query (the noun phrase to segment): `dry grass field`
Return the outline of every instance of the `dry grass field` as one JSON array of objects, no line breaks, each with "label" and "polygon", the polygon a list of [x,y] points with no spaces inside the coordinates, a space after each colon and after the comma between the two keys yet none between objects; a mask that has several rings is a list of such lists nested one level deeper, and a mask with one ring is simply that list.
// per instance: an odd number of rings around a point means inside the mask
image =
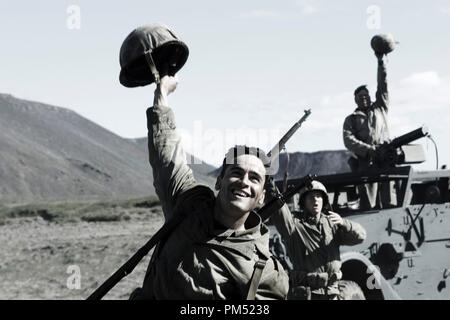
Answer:
[{"label": "dry grass field", "polygon": [[[0,209],[0,299],[85,299],[105,280],[142,246],[163,224],[163,218],[161,208],[156,200],[137,200],[119,203],[61,204],[27,206]],[[150,255],[148,255],[137,267],[134,271],[109,292],[105,299],[127,299],[132,290],[142,284]],[[80,275],[78,283],[76,275]]]}]

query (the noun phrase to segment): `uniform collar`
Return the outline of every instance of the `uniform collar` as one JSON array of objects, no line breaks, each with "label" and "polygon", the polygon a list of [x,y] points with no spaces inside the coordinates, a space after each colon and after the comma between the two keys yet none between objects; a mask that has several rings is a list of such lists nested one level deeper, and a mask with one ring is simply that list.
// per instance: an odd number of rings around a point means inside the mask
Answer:
[{"label": "uniform collar", "polygon": [[209,233],[215,236],[227,238],[231,236],[238,237],[244,237],[249,236],[260,235],[261,219],[259,215],[256,212],[252,211],[247,218],[245,225],[245,230],[239,231],[232,229],[227,228],[215,219],[214,218],[214,214],[212,214],[212,218],[209,224]]},{"label": "uniform collar", "polygon": [[256,250],[268,259],[270,257],[270,253],[268,249],[269,231],[267,227],[262,222],[260,217],[256,212],[252,211],[249,215],[245,223],[246,226],[246,230],[239,231],[227,228],[214,220],[213,214],[211,217],[208,230],[209,234],[213,236],[210,240],[206,241],[210,244],[222,246],[237,251],[248,259],[252,259]]},{"label": "uniform collar", "polygon": [[311,225],[316,225],[320,222],[323,222],[323,219],[326,219],[326,217],[322,211],[319,215],[313,216],[312,216],[303,211],[303,212],[300,213],[300,219],[305,222],[306,222]]},{"label": "uniform collar", "polygon": [[374,104],[372,103],[368,108],[364,109],[362,109],[358,107],[354,110],[353,114],[358,115],[367,115],[369,111],[371,111],[373,108]]}]

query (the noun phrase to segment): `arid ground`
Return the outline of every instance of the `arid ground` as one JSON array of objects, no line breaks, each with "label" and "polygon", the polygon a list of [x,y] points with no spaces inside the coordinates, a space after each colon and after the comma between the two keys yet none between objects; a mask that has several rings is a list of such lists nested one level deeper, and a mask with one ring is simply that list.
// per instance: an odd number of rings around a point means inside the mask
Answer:
[{"label": "arid ground", "polygon": [[[126,203],[81,204],[75,205],[31,206],[8,209],[2,208],[0,219],[0,299],[85,299],[105,280],[142,246],[164,224],[161,208],[157,202],[141,201],[131,201]],[[109,292],[105,299],[127,299],[134,288],[141,286],[150,256],[149,254],[141,262],[134,271]]]}]

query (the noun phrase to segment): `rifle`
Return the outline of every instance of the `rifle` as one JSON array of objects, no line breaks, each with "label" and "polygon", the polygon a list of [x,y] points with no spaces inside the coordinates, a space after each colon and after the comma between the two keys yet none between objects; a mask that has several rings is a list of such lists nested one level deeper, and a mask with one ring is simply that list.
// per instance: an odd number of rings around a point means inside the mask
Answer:
[{"label": "rifle", "polygon": [[170,220],[163,225],[152,237],[147,243],[143,246],[126,262],[113,274],[99,287],[86,299],[89,300],[99,300],[103,298],[113,287],[125,277],[132,272],[137,265],[149,252],[160,240],[164,238],[171,233],[180,222],[185,218],[185,214],[177,214]]},{"label": "rifle", "polygon": [[309,174],[298,180],[298,184],[290,188],[284,193],[279,193],[273,183],[273,190],[271,195],[273,198],[260,209],[257,212],[260,216],[263,222],[267,220],[271,215],[274,212],[280,209],[286,202],[289,199],[297,193],[305,186],[310,185],[312,181],[316,178],[315,174],[313,175]]},{"label": "rifle", "polygon": [[283,185],[282,192],[286,192],[287,190],[288,182],[288,178],[289,174],[288,172],[290,161],[290,157],[288,152],[286,150],[286,160],[287,158],[286,168],[283,181]]},{"label": "rifle", "polygon": [[311,109],[307,109],[309,110],[304,110],[304,114],[301,119],[292,126],[288,131],[272,149],[267,155],[271,159],[275,158],[281,151],[285,146],[286,143],[299,128],[311,113]]}]

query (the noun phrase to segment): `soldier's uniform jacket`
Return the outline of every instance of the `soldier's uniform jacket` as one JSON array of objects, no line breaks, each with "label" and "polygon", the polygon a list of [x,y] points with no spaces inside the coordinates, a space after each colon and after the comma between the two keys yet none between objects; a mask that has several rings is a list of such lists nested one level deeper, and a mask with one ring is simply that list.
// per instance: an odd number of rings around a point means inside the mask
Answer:
[{"label": "soldier's uniform jacket", "polygon": [[[358,108],[350,115],[345,119],[343,127],[343,137],[346,148],[356,154],[358,162],[349,162],[352,172],[364,172],[373,167],[378,167],[377,162],[373,163],[368,153],[372,146],[390,141],[387,120],[388,106],[389,102],[386,75],[386,68],[382,59],[378,64],[376,101],[366,110],[362,110]],[[373,208],[376,203],[378,184],[372,183],[358,186],[361,199],[360,204],[362,208]],[[382,205],[395,205],[396,201],[396,197],[393,182],[380,184],[380,193]]]},{"label": "soldier's uniform jacket", "polygon": [[358,157],[360,161],[369,161],[367,152],[373,144],[381,144],[389,141],[389,134],[387,122],[387,115],[389,102],[386,75],[386,68],[382,60],[378,63],[376,101],[365,111],[358,108],[350,115],[345,119],[343,127],[343,135],[344,143],[347,149],[355,153]]},{"label": "soldier's uniform jacket", "polygon": [[246,299],[255,264],[260,258],[267,259],[256,295],[255,299],[285,299],[288,288],[288,277],[279,262],[272,258],[269,249],[269,231],[256,213],[252,212],[245,223],[246,231],[235,231],[219,225],[213,217],[215,195],[209,187],[197,185],[191,169],[187,166],[186,157],[180,143],[180,138],[175,128],[174,115],[170,108],[163,106],[155,106],[147,110],[147,114],[149,158],[153,171],[155,189],[161,201],[166,221],[183,212],[186,216],[166,240],[161,242],[155,251],[147,271],[142,291],[146,298],[161,299]]},{"label": "soldier's uniform jacket", "polygon": [[317,222],[313,217],[308,217],[303,213],[296,213],[293,215],[286,204],[280,210],[272,215],[271,219],[281,236],[286,246],[288,254],[293,264],[293,270],[291,273],[291,284],[295,286],[300,285],[310,286],[310,284],[304,284],[308,273],[327,273],[329,281],[327,285],[323,287],[310,287],[312,293],[324,295],[325,294],[332,295],[339,294],[338,285],[338,280],[342,277],[341,270],[340,252],[339,247],[342,245],[355,245],[363,242],[366,236],[365,229],[359,224],[343,218],[343,225],[339,226],[332,224],[327,217],[322,212]]}]

